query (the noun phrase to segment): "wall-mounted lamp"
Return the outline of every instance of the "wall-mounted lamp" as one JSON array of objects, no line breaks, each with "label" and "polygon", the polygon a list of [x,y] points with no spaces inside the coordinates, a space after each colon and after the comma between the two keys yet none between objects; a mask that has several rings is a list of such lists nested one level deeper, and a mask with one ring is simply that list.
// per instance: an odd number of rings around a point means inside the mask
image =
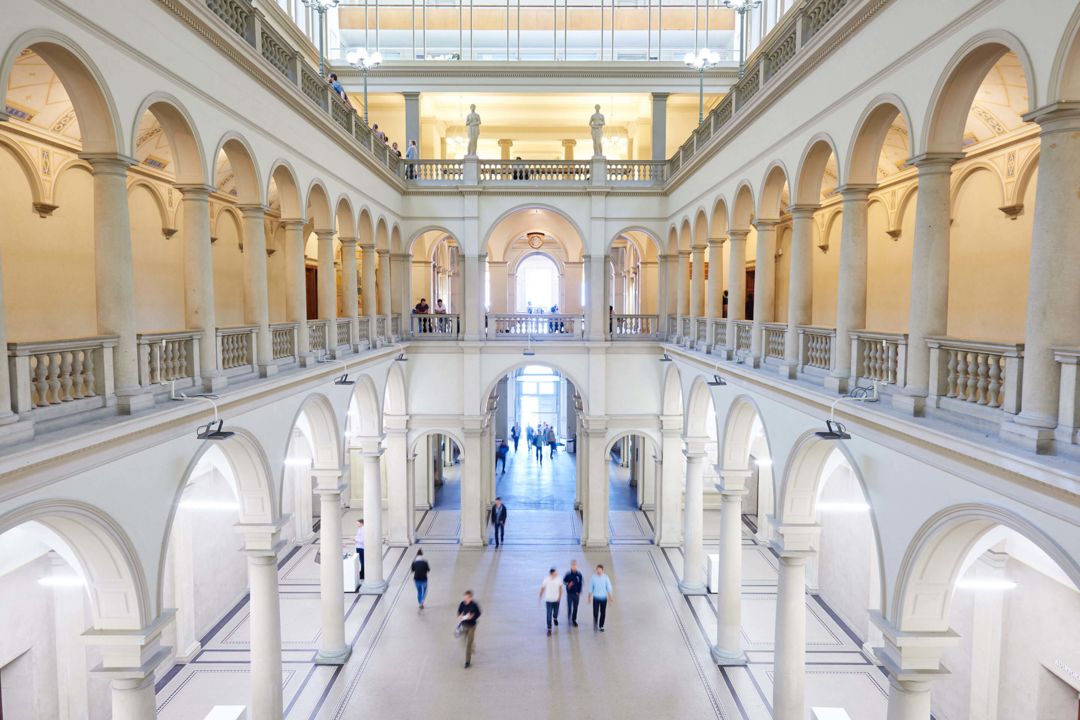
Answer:
[{"label": "wall-mounted lamp", "polygon": [[674,360],[673,359],[669,354],[665,352],[659,360],[661,361],[659,362],[671,362]]},{"label": "wall-mounted lamp", "polygon": [[395,358],[395,362],[407,362],[408,358],[405,357],[405,353],[401,351]]}]

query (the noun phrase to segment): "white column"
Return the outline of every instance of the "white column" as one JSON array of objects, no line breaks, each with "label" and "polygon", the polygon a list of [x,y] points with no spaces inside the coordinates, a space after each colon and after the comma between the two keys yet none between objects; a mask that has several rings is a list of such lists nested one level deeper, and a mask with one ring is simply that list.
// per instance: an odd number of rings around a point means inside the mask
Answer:
[{"label": "white column", "polygon": [[433,499],[430,487],[433,460],[430,448],[432,435],[415,444],[415,451],[407,457],[409,477],[414,486],[416,499],[415,506],[417,510],[431,510]]},{"label": "white column", "polygon": [[607,264],[605,255],[590,255],[586,256],[587,294],[586,311],[587,315],[586,322],[587,338],[592,341],[602,341],[606,339],[609,318],[608,309],[608,304],[605,300],[605,279]]},{"label": "white column", "polygon": [[683,318],[690,315],[690,293],[688,273],[691,254],[687,252],[680,251],[677,255],[675,274],[676,280],[676,297],[677,335],[680,341],[686,341],[682,336],[683,328]]},{"label": "white column", "polygon": [[833,368],[825,383],[827,387],[839,392],[847,392],[849,379],[852,374],[851,331],[865,328],[866,317],[868,240],[868,221],[867,217],[868,195],[874,186],[864,185],[849,185],[840,190],[842,198],[842,222],[836,310],[836,333],[833,343]]},{"label": "white column", "polygon": [[564,150],[564,160],[569,161],[574,161],[574,153],[576,145],[576,140],[572,139],[562,139],[562,146]]},{"label": "white column", "polygon": [[741,638],[742,537],[742,500],[747,494],[746,483],[752,474],[748,469],[720,469],[721,482],[715,486],[721,494],[719,561],[719,588],[717,598],[717,641],[710,651],[716,665],[746,665],[746,655],[742,649]]},{"label": "white column", "polygon": [[1080,105],[1069,103],[1043,107],[1024,118],[1040,124],[1040,145],[1048,150],[1039,157],[1030,258],[1021,407],[1015,423],[1002,428],[1027,437],[1029,446],[1043,452],[1049,448],[1049,430],[1057,425],[1061,370],[1054,359],[1053,347],[1080,346],[1080,328],[1076,318],[1080,312],[1080,250],[1076,241],[1076,228],[1080,226],[1080,205],[1075,191],[1080,184]]},{"label": "white column", "polygon": [[732,355],[735,351],[736,327],[734,321],[745,319],[746,268],[745,249],[748,230],[731,230],[729,236],[730,248],[729,252],[728,305],[727,345]]},{"label": "white column", "polygon": [[363,509],[365,550],[364,557],[364,578],[360,590],[361,594],[382,594],[387,588],[383,573],[382,489],[381,474],[381,459],[383,452],[378,440],[368,440],[362,443],[362,454],[364,469],[364,505]]},{"label": "white column", "polygon": [[357,288],[356,238],[343,237],[339,239],[341,246],[341,271],[342,279],[343,317],[350,321],[350,335],[353,351],[357,351],[359,339],[357,319],[358,315]]},{"label": "white column", "polygon": [[225,378],[217,367],[217,346],[212,254],[211,255],[209,195],[214,189],[207,185],[178,185],[177,189],[182,193],[182,227],[185,291],[185,321],[187,328],[200,331],[199,344],[199,354],[200,374],[207,390],[214,391],[224,388]]},{"label": "white column", "polygon": [[[57,720],[89,720],[88,695],[88,674],[87,652],[80,636],[86,628],[85,605],[85,593],[73,592],[68,587],[56,586],[51,590],[55,632],[56,692],[58,707]],[[52,574],[70,576],[72,567],[53,550],[48,556]]]},{"label": "white column", "polygon": [[804,700],[805,690],[805,555],[780,551],[779,573],[775,627],[773,706],[773,719],[778,720],[805,720]]},{"label": "white column", "polygon": [[113,678],[110,683],[112,702],[112,720],[146,720],[150,718],[156,718],[156,701],[154,677],[152,672],[147,675],[135,678]]},{"label": "white column", "polygon": [[318,286],[317,290],[319,319],[327,320],[326,341],[327,349],[331,355],[335,355],[336,341],[337,294],[334,260],[334,239],[335,231],[331,229],[316,229],[315,233],[317,237]]},{"label": "white column", "polygon": [[385,317],[385,336],[388,341],[392,339],[392,295],[391,262],[389,252],[380,252],[378,269],[379,277],[378,283],[380,294],[380,303],[382,307],[382,313]]},{"label": "white column", "polygon": [[887,720],[929,720],[931,716],[931,692],[932,683],[928,680],[902,680],[890,675],[887,709]]},{"label": "white column", "polygon": [[134,162],[125,156],[104,154],[84,154],[80,156],[91,164],[94,191],[95,285],[98,334],[118,335],[118,342],[113,352],[115,390],[121,411],[134,412],[153,404],[152,396],[142,395],[139,387],[134,286],[134,275],[127,188],[127,169]]},{"label": "white column", "polygon": [[944,632],[900,630],[875,610],[871,615],[871,621],[881,630],[883,645],[874,649],[875,654],[889,676],[890,684],[887,709],[887,720],[929,720],[931,711],[931,689],[934,681],[949,676],[949,671],[939,662],[945,648],[958,644],[959,636],[950,630]]},{"label": "white column", "polygon": [[279,720],[283,714],[282,694],[283,680],[279,593],[277,564],[279,547],[276,545],[268,549],[248,550],[248,569],[250,592],[250,672],[251,694],[249,717]]},{"label": "white column", "polygon": [[311,354],[307,319],[306,279],[305,274],[305,241],[303,231],[303,221],[298,219],[287,219],[282,222],[284,233],[285,257],[286,301],[286,318],[288,322],[297,323],[297,351],[301,358],[309,358]]},{"label": "white column", "polygon": [[651,156],[654,161],[666,161],[666,112],[669,93],[663,92],[651,92],[652,102],[652,116],[651,137],[652,149]]},{"label": "white column", "polygon": [[484,268],[478,255],[464,255],[463,260],[464,288],[461,309],[464,328],[464,339],[468,341],[477,341],[483,338],[484,334],[483,326],[485,313],[483,302],[484,298],[483,275]]},{"label": "white column", "polygon": [[323,665],[342,665],[350,657],[352,648],[346,641],[345,637],[343,596],[342,547],[343,540],[341,496],[345,486],[342,481],[342,469],[316,469],[312,471],[316,484],[316,492],[321,499],[320,528],[320,590],[322,629],[315,663]]},{"label": "white column", "polygon": [[169,656],[171,648],[161,646],[161,631],[173,621],[173,611],[164,612],[147,626],[139,629],[112,629],[106,630],[92,629],[85,632],[83,637],[87,644],[99,647],[101,655],[100,665],[91,671],[95,676],[110,678],[112,707],[111,716],[113,720],[150,720],[156,717],[156,702],[154,684],[154,671]]},{"label": "white column", "polygon": [[461,544],[465,547],[484,547],[486,543],[486,524],[483,514],[483,506],[482,487],[480,475],[482,446],[481,437],[481,420],[474,418],[468,418],[464,434],[464,446],[462,450],[462,470],[460,474],[461,510]]},{"label": "white column", "polygon": [[497,141],[500,148],[500,158],[503,160],[511,160],[511,151],[513,143],[513,140],[504,138]]},{"label": "white column", "polygon": [[376,340],[377,336],[376,270],[376,253],[374,244],[370,243],[361,246],[362,252],[362,269],[363,277],[361,290],[362,294],[363,313],[368,318],[369,328],[369,338],[370,347],[374,348],[377,344]]},{"label": "white column", "polygon": [[656,544],[661,547],[678,547],[682,541],[682,461],[681,416],[662,416],[660,486],[658,497],[659,506],[657,509]]},{"label": "white column", "polygon": [[704,268],[706,245],[694,245],[691,252],[692,268],[690,291],[690,302],[689,315],[695,319],[691,326],[692,336],[690,340],[691,347],[696,341],[697,334],[696,327],[703,313],[705,281],[704,276]]},{"label": "white column", "polygon": [[723,303],[723,263],[722,250],[726,237],[718,237],[708,239],[708,259],[709,275],[707,280],[706,301],[705,311],[707,326],[707,333],[706,337],[707,349],[711,352],[714,345],[723,344],[725,338],[714,338],[714,320],[721,319]]},{"label": "white column", "polygon": [[703,494],[703,478],[705,457],[703,444],[693,440],[687,440],[687,447],[684,452],[686,459],[686,474],[684,507],[683,566],[683,575],[679,585],[680,592],[687,595],[700,595],[708,593],[705,583],[705,560],[703,542],[704,501]]},{"label": "white column", "polygon": [[393,547],[407,547],[413,543],[415,491],[407,476],[407,419],[403,416],[388,416],[383,419],[386,424],[386,453],[384,457],[387,467],[388,523],[388,544]]},{"label": "white column", "polygon": [[577,421],[577,437],[575,462],[576,466],[576,485],[575,510],[584,511],[585,503],[585,490],[588,486],[588,476],[589,470],[588,455],[589,442],[583,419],[579,417]]},{"label": "white column", "polygon": [[947,334],[947,325],[950,229],[950,187],[951,169],[958,155],[921,155],[911,162],[919,169],[911,283],[907,360],[907,384],[902,394],[894,395],[894,406],[921,415],[929,389],[929,348],[925,342],[928,337]]},{"label": "white column", "polygon": [[585,418],[586,431],[588,436],[588,455],[586,460],[588,467],[587,502],[585,508],[584,523],[587,527],[587,538],[584,546],[591,548],[603,548],[608,546],[609,540],[608,512],[610,483],[607,464],[604,452],[604,443],[606,418],[598,417]]},{"label": "white column", "polygon": [[813,216],[817,209],[817,205],[794,205],[789,208],[792,218],[792,230],[788,298],[787,327],[785,338],[785,355],[780,374],[791,379],[796,378],[800,352],[798,331],[799,325],[809,325],[812,319],[812,282],[813,262],[812,253],[813,231]]},{"label": "white column", "polygon": [[401,146],[403,154],[411,141],[415,140],[417,144],[418,154],[422,149],[422,140],[420,110],[420,92],[414,91],[402,93],[405,103],[405,143]]},{"label": "white column", "polygon": [[657,472],[656,451],[654,443],[647,439],[641,444],[642,454],[639,459],[640,465],[640,486],[638,490],[638,494],[640,501],[640,508],[644,511],[654,511],[656,507],[656,484]]},{"label": "white column", "polygon": [[263,377],[276,374],[277,368],[273,361],[271,335],[269,325],[269,312],[265,223],[265,207],[260,205],[248,205],[239,207],[243,215],[244,257],[244,287],[245,315],[247,323],[257,326],[256,360]]},{"label": "white column", "polygon": [[775,256],[776,220],[760,219],[753,223],[757,232],[754,289],[753,319],[750,356],[752,364],[756,367],[764,360],[763,328],[761,324],[773,321],[774,312]]}]

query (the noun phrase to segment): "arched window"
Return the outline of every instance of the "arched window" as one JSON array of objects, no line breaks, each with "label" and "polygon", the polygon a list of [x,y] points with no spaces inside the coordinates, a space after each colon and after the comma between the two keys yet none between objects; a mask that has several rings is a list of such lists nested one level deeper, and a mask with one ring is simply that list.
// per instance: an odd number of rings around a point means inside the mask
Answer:
[{"label": "arched window", "polygon": [[559,268],[549,256],[541,254],[535,254],[526,258],[518,265],[516,273],[516,312],[550,312],[552,307],[560,304],[560,277]]}]

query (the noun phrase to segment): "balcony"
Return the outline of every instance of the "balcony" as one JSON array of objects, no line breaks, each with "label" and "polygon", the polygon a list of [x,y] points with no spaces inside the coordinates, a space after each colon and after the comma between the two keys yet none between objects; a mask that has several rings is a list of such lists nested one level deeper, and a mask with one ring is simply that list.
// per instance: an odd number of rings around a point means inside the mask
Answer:
[{"label": "balcony", "polygon": [[400,170],[403,178],[409,186],[418,188],[447,186],[478,185],[502,187],[544,185],[558,185],[569,187],[610,186],[624,188],[661,189],[667,178],[667,163],[662,161],[634,160],[611,160],[596,158],[587,161],[567,160],[493,160],[466,158],[459,160],[402,160]]}]

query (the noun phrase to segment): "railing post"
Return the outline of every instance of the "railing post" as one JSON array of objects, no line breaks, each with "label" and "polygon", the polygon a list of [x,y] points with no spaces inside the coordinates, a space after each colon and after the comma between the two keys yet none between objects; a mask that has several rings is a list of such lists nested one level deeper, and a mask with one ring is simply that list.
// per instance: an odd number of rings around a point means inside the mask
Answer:
[{"label": "railing post", "polygon": [[1005,355],[1004,364],[1004,374],[1002,380],[1005,389],[1001,406],[1002,411],[1013,416],[1019,413],[1021,409],[1023,366],[1024,359],[1022,350],[1018,352],[1011,352]]},{"label": "railing post", "polygon": [[942,348],[937,341],[927,342],[929,349],[929,371],[928,398],[932,405],[936,405],[937,398],[947,394],[948,384],[948,363],[949,351]]}]

